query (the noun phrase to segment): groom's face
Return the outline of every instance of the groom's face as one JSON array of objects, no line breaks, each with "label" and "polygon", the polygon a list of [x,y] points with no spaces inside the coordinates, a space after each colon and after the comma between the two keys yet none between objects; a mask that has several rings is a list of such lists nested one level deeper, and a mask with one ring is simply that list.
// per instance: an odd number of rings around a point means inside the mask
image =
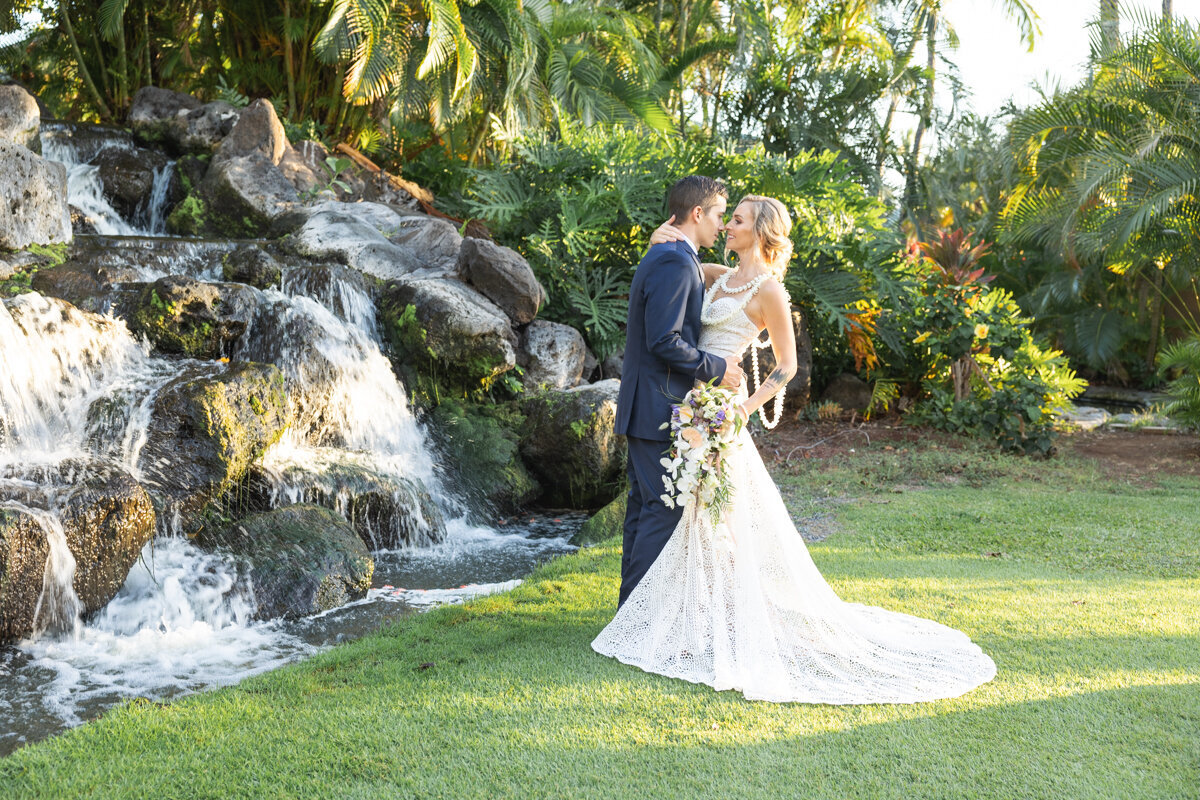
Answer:
[{"label": "groom's face", "polygon": [[698,222],[696,231],[698,247],[712,247],[715,243],[718,236],[724,229],[724,218],[728,204],[724,197],[717,197],[717,202],[706,213],[702,213]]}]

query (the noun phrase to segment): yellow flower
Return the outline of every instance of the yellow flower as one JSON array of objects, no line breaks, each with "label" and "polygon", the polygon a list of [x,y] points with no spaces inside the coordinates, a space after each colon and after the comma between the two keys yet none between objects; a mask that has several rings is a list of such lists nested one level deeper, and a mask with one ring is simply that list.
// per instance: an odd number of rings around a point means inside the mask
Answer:
[{"label": "yellow flower", "polygon": [[915,344],[919,344],[923,342],[931,336],[931,332],[924,332],[914,339],[913,342]]},{"label": "yellow flower", "polygon": [[986,339],[990,330],[987,325],[982,323],[975,325],[974,330],[975,337],[981,339]]}]

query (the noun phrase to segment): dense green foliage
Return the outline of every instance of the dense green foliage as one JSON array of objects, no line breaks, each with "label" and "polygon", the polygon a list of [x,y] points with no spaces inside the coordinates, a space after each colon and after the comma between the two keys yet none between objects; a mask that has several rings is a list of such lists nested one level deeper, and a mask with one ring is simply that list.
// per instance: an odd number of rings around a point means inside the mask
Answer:
[{"label": "dense green foliage", "polygon": [[878,443],[843,458],[794,460],[780,485],[794,515],[832,535],[810,546],[814,561],[842,598],[933,618],[967,632],[998,663],[997,679],[960,698],[916,705],[820,706],[748,702],[739,695],[651,675],[594,654],[587,645],[615,611],[620,551],[614,541],[544,565],[515,591],[402,620],[382,632],[240,685],[167,704],[135,701],[63,736],[22,748],[0,762],[0,794],[7,798],[60,797],[458,797],[741,797],[870,798],[955,797],[1179,798],[1195,788],[1195,743],[1200,736],[1200,625],[1194,611],[1200,555],[1189,527],[1198,480],[1166,477],[1131,485],[1086,462],[1035,463],[970,450],[888,449]]},{"label": "dense green foliage", "polygon": [[[694,140],[648,138],[631,131],[571,131],[556,140],[526,139],[514,143],[514,158],[474,172],[465,206],[470,214],[485,218],[496,237],[526,255],[550,298],[541,315],[577,326],[601,357],[622,346],[628,284],[653,230],[666,219],[665,192],[679,176],[695,172],[721,177],[729,187],[731,205],[748,192],[775,196],[786,204],[796,220],[793,230],[796,257],[787,277],[792,299],[814,308],[828,326],[848,327],[853,303],[877,295],[879,284],[889,281],[898,241],[885,220],[886,207],[854,180],[852,167],[833,153],[802,153],[790,158],[769,154],[760,146],[741,150]],[[818,354],[823,358],[842,359],[846,346],[834,339],[838,351]],[[721,254],[705,254],[711,260],[722,260]]]}]

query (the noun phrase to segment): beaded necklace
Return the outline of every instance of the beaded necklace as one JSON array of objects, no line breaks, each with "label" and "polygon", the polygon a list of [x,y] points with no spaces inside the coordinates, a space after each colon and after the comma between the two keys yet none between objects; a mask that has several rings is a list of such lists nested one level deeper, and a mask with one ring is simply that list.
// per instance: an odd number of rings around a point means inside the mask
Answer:
[{"label": "beaded necklace", "polygon": [[[730,270],[717,278],[707,293],[706,301],[701,318],[702,323],[712,326],[723,324],[744,309],[762,284],[772,276],[763,274],[746,284],[732,289],[726,286],[729,277],[737,270]],[[747,296],[726,315],[719,318],[712,317],[709,311],[714,303],[714,296],[718,290],[730,295],[748,292]],[[765,403],[757,412],[764,427],[769,430],[777,426],[781,420],[786,386],[780,388],[774,399],[774,420],[769,419],[765,410]],[[755,384],[750,394],[754,394],[763,383],[759,363],[758,350],[770,346],[770,339],[762,342],[756,338],[751,343],[752,378]]]},{"label": "beaded necklace", "polygon": [[[765,274],[759,276],[745,285],[734,288],[728,288],[726,284],[729,278],[736,270],[731,270],[718,277],[708,291],[701,318],[702,323],[712,326],[723,324],[745,308],[758,289],[771,275]],[[714,304],[714,298],[717,291],[722,291],[731,296],[744,292],[748,292],[747,296],[734,306],[733,310],[721,317],[713,317],[710,310]]]}]

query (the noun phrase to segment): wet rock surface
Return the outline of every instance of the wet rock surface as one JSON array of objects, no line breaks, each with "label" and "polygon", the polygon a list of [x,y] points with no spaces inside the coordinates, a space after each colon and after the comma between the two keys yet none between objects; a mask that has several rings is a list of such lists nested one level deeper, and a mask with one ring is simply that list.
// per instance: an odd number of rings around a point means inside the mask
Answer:
[{"label": "wet rock surface", "polygon": [[349,523],[334,511],[316,505],[295,505],[250,516],[220,531],[203,533],[199,539],[204,546],[220,549],[244,560],[254,589],[258,618],[293,618],[328,610],[364,596],[370,587],[374,564],[366,548]]},{"label": "wet rock surface", "polygon": [[200,516],[207,505],[243,479],[252,465],[281,434],[287,422],[287,402],[282,373],[273,365],[242,362],[231,364],[216,372],[199,369],[185,373],[166,385],[155,399],[148,439],[139,463],[161,513],[167,513],[159,527],[180,526],[185,533],[201,526]]},{"label": "wet rock surface", "polygon": [[253,322],[259,302],[258,292],[251,288],[237,283],[208,283],[181,276],[170,276],[158,280],[144,288],[129,319],[131,330],[146,335],[156,347],[166,352],[207,359],[225,358],[233,352]]},{"label": "wet rock surface", "polygon": [[521,450],[525,460],[537,474],[546,490],[543,500],[547,504],[575,508],[592,508],[609,503],[618,490],[625,465],[625,444],[614,432],[614,428],[619,381],[607,380],[560,392],[548,391],[524,400],[521,407],[527,417]]},{"label": "wet rock surface", "polygon": [[[0,504],[15,502],[32,507],[57,508],[68,546],[76,562],[73,585],[85,613],[102,608],[115,596],[142,550],[155,531],[155,513],[148,493],[126,472],[99,462],[74,459],[55,464],[23,469],[16,475],[11,467],[0,478]],[[33,633],[38,599],[43,590],[43,577],[50,549],[42,523],[22,509],[0,508],[0,641]]]}]

